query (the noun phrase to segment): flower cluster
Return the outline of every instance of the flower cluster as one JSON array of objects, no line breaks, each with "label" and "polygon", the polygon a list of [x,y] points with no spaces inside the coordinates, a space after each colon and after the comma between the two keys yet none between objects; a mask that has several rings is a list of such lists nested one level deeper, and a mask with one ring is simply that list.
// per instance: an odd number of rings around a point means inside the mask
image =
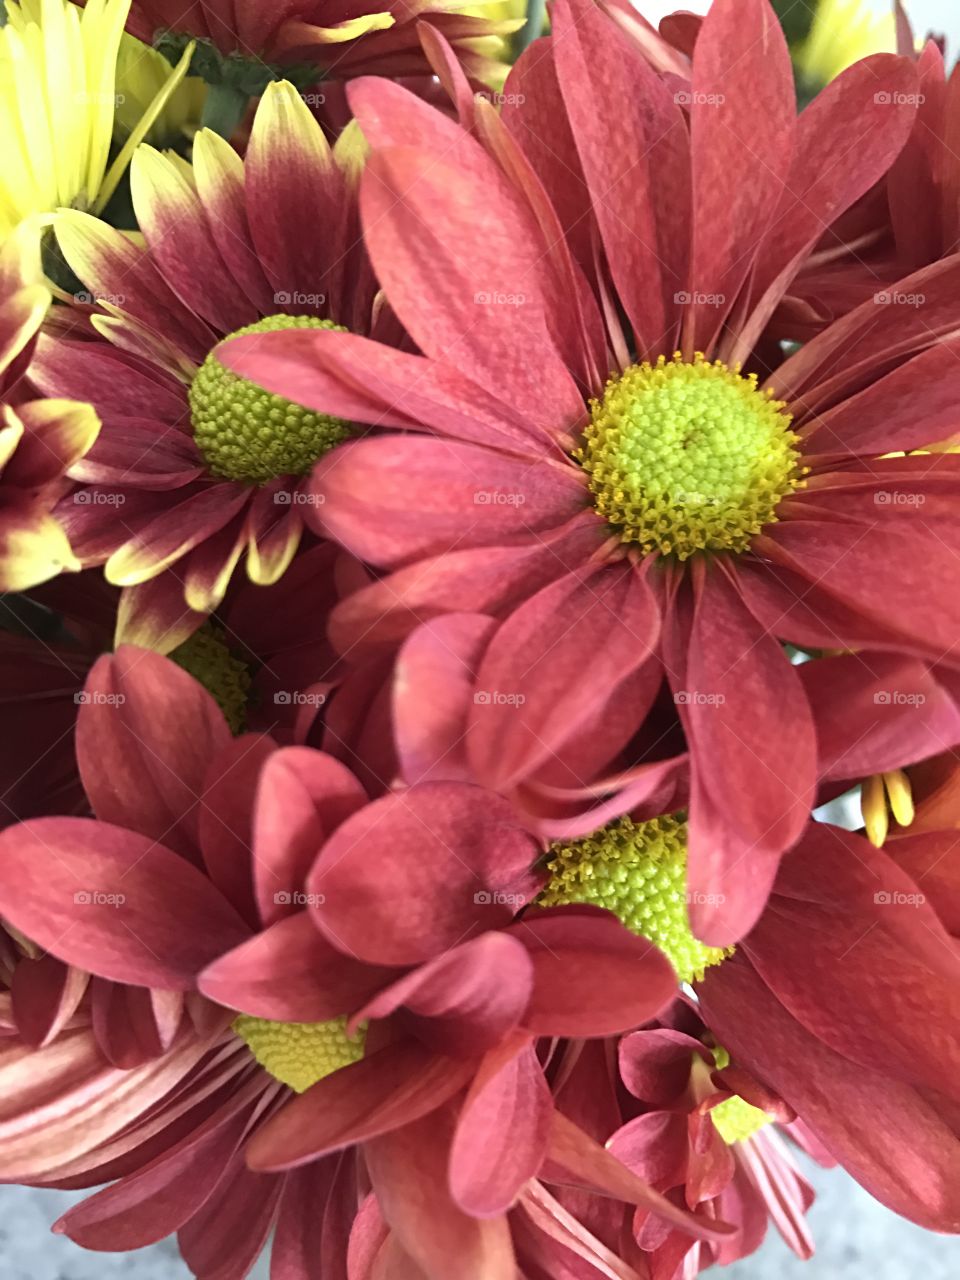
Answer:
[{"label": "flower cluster", "polygon": [[174,1234],[197,1280],[244,1280],[271,1238],[274,1280],[682,1280],[756,1250],[771,1221],[801,1258],[813,1253],[803,1159],[841,1165],[882,1203],[929,1230],[960,1233],[960,456],[960,175],[954,146],[960,115],[936,42],[918,52],[901,13],[889,50],[855,57],[856,23],[834,47],[826,13],[791,45],[769,0],[714,0],[705,18],[678,12],[654,27],[622,0],[554,0],[550,12],[427,0],[416,5],[20,0],[0,33],[4,133],[0,209],[0,682],[10,726],[0,742],[0,1181],[100,1189],[55,1226],[88,1249],[130,1251]]}]

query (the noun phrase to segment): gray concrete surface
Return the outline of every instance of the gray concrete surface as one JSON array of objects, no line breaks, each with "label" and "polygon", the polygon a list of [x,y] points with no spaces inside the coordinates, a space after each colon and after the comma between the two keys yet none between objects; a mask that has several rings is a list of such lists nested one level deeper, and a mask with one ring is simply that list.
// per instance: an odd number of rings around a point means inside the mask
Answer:
[{"label": "gray concrete surface", "polygon": [[[899,1219],[874,1201],[841,1172],[813,1169],[810,1175],[818,1190],[818,1199],[810,1215],[817,1242],[817,1255],[807,1264],[795,1259],[773,1230],[759,1253],[716,1274],[727,1280],[918,1280],[957,1280],[960,1275],[960,1240],[930,1234]],[[40,1190],[0,1186],[0,1279],[8,1280],[190,1280],[190,1273],[178,1256],[173,1241],[126,1255],[86,1253],[61,1236],[50,1235],[49,1226],[78,1196]],[[267,1268],[263,1262],[252,1280],[267,1280]]]}]

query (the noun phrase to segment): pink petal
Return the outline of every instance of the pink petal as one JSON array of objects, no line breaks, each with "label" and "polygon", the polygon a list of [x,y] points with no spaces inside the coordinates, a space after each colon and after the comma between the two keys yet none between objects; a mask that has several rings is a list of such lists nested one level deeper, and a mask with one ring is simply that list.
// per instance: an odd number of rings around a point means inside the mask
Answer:
[{"label": "pink petal", "polygon": [[208,998],[228,1008],[273,1021],[311,1022],[324,1021],[353,1011],[393,976],[393,971],[359,962],[335,949],[317,930],[308,912],[304,911],[282,919],[214,961],[198,978],[198,987]]},{"label": "pink petal", "polygon": [[500,932],[490,932],[457,946],[384,988],[352,1017],[353,1024],[366,1019],[385,1018],[402,1005],[410,1016],[408,1026],[419,1038],[440,1052],[466,1056],[481,1054],[495,1047],[518,1026],[530,1000],[533,966],[527,951],[517,939]]},{"label": "pink petal", "polygon": [[[571,0],[556,6],[553,50],[561,87],[587,182],[594,196],[594,206],[616,290],[632,323],[639,353],[674,349],[679,315],[678,301],[687,283],[690,236],[690,162],[688,133],[676,94],[603,11],[588,0]],[[596,92],[597,83],[605,86],[602,95]]]},{"label": "pink petal", "polygon": [[250,1168],[270,1170],[293,1168],[339,1148],[354,1145],[413,1122],[440,1107],[464,1086],[475,1070],[475,1062],[441,1057],[414,1041],[403,1041],[366,1055],[363,1059],[322,1079],[276,1114],[253,1136],[246,1150]]},{"label": "pink petal", "polygon": [[523,1026],[537,1035],[582,1037],[603,1036],[632,1028],[653,1018],[676,997],[676,976],[670,963],[652,943],[629,932],[615,917],[606,912],[573,907],[528,912],[510,930],[528,949],[534,964],[534,989]]},{"label": "pink petal", "polygon": [[418,346],[430,357],[450,364],[535,423],[549,423],[551,434],[566,432],[584,416],[584,404],[550,337],[544,314],[543,252],[532,222],[493,162],[469,139],[469,161],[459,155],[459,166],[424,149],[398,148],[375,153],[367,163],[361,190],[361,211],[373,264],[394,309]]},{"label": "pink petal", "polygon": [[[760,237],[764,234],[783,195],[794,148],[795,100],[790,58],[780,22],[766,0],[715,0],[698,34],[693,60],[690,110],[694,224],[689,292],[694,300],[684,324],[684,351],[707,351],[752,267]],[[747,177],[743,169],[743,156],[749,156]]]},{"label": "pink petal", "polygon": [[217,956],[237,945],[247,933],[244,923],[197,868],[163,846],[139,834],[88,819],[46,818],[6,829],[0,836],[0,845],[8,874],[0,891],[3,914],[27,936],[68,963],[119,982],[177,990],[191,989],[199,972]]},{"label": "pink petal", "polygon": [[622,686],[653,651],[660,628],[656,602],[642,574],[629,565],[599,565],[570,574],[546,587],[515,611],[495,634],[485,653],[477,676],[467,753],[477,777],[493,789],[506,790],[556,754],[562,761],[565,743],[622,695]]},{"label": "pink petal", "polygon": [[509,1209],[528,1180],[536,1176],[545,1156],[553,1106],[552,1096],[532,1044],[526,1041],[486,1056],[460,1109],[449,1157],[450,1192],[459,1207],[474,1218],[493,1218]]},{"label": "pink petal", "polygon": [[796,841],[808,820],[813,801],[816,772],[816,745],[811,715],[798,677],[778,642],[759,625],[722,569],[716,567],[705,572],[687,644],[685,673],[670,672],[675,697],[691,750],[694,792],[690,808],[688,868],[691,925],[697,936],[714,945],[732,944],[749,929],[762,909],[778,855]]},{"label": "pink petal", "polygon": [[261,773],[275,750],[275,744],[265,735],[245,734],[231,741],[214,759],[206,774],[199,820],[199,834],[204,866],[211,881],[253,929],[258,926],[259,917],[254,897],[253,815],[254,798]]},{"label": "pink petal", "polygon": [[473,700],[474,681],[479,660],[496,625],[494,620],[481,614],[452,614],[423,625],[408,638],[398,656],[393,691],[393,715],[398,755],[405,780],[410,784],[433,780],[471,781],[465,746],[468,719]]},{"label": "pink petal", "polygon": [[798,671],[816,723],[820,776],[844,779],[865,777],[920,761],[957,742],[960,735],[957,704],[923,662],[897,655],[861,651],[801,664]]},{"label": "pink petal", "polygon": [[311,908],[319,926],[335,945],[369,962],[400,965],[420,963],[465,939],[471,932],[496,928],[510,920],[522,902],[515,902],[509,890],[537,858],[537,845],[518,826],[508,802],[478,788],[446,783],[429,783],[373,802],[346,820],[328,840],[307,882],[308,893],[317,895]]},{"label": "pink petal", "polygon": [[[960,1099],[960,1045],[952,1029],[960,1020],[960,957],[921,889],[889,857],[860,836],[814,822],[795,851],[784,860],[773,900],[775,910],[764,916],[743,945],[755,968],[780,1001],[805,1028],[839,1053],[869,1068],[881,1061],[886,1073]],[[883,1059],[878,1059],[877,1043],[882,1035]],[[888,975],[881,988],[875,979],[878,973]]]},{"label": "pink petal", "polygon": [[[933,1230],[956,1231],[960,1228],[960,1148],[953,1133],[916,1091],[878,1070],[839,1056],[794,1020],[748,965],[730,961],[711,969],[699,992],[710,1026],[739,1061],[772,1086],[795,1109],[827,1149],[877,1199],[905,1217]],[[875,1055],[881,1068],[884,1054]]]},{"label": "pink petal", "polygon": [[309,871],[324,842],[343,821],[363,806],[367,798],[359,781],[342,763],[325,753],[292,746],[274,753],[262,768],[257,792],[254,825],[254,872],[260,917],[266,926],[298,911],[294,895],[300,893]]},{"label": "pink petal", "polygon": [[574,467],[536,465],[530,460],[456,441],[409,436],[358,441],[331,452],[314,467],[311,490],[323,500],[319,516],[326,533],[361,558],[390,569],[442,551],[500,544],[561,525],[588,505],[581,475]]},{"label": "pink petal", "polygon": [[686,1088],[695,1054],[709,1062],[709,1052],[699,1040],[680,1031],[667,1027],[656,1027],[635,1032],[621,1039],[618,1051],[619,1069],[623,1084],[635,1096],[650,1106],[666,1106]]},{"label": "pink petal", "polygon": [[117,824],[159,840],[187,856],[195,856],[198,837],[198,812],[203,780],[212,758],[225,748],[231,739],[223,714],[204,688],[177,665],[154,653],[123,645],[115,654],[102,656],[90,671],[80,703],[77,725],[78,767],[94,812],[102,821]]},{"label": "pink petal", "polygon": [[592,1190],[635,1205],[654,1214],[694,1238],[711,1239],[729,1234],[735,1229],[722,1222],[685,1213],[631,1172],[611,1153],[590,1138],[555,1109],[552,1118],[549,1152],[550,1167],[541,1174],[544,1181],[586,1185]]},{"label": "pink petal", "polygon": [[453,1114],[446,1108],[368,1142],[366,1150],[367,1166],[382,1212],[404,1248],[427,1275],[444,1276],[445,1280],[476,1280],[481,1276],[496,1280],[510,1280],[517,1273],[507,1221],[502,1215],[486,1220],[465,1214],[451,1199],[448,1180],[448,1155],[453,1134]]}]

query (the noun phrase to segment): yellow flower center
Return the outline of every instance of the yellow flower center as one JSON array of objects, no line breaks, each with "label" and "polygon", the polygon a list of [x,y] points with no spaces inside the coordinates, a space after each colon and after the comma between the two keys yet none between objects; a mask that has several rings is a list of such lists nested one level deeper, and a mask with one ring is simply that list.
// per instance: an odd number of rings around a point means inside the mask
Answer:
[{"label": "yellow flower center", "polygon": [[[350,426],[338,418],[313,412],[268,392],[227,369],[212,351],[193,379],[189,394],[194,439],[211,473],[234,481],[261,484],[284,475],[300,476],[308,473],[316,460],[351,434]],[[280,314],[271,316],[236,331],[229,338],[291,329],[346,330],[330,320]]]},{"label": "yellow flower center", "polygon": [[682,818],[669,816],[637,824],[626,816],[584,839],[552,844],[547,865],[551,878],[538,899],[538,905],[550,907],[584,902],[605,908],[615,914],[629,930],[652,941],[670,960],[681,983],[701,979],[706,968],[719,963],[734,950],[706,946],[693,936],[688,922],[686,876],[687,823]]},{"label": "yellow flower center", "polygon": [[655,551],[684,560],[699,551],[744,551],[764,526],[776,519],[776,508],[783,497],[804,483],[796,434],[789,429],[791,419],[780,402],[758,388],[756,374],[744,375],[719,361],[707,362],[700,354],[690,363],[676,357],[634,365],[608,382],[602,398],[591,402],[592,419],[574,456],[587,474],[596,509],[625,543],[638,545],[643,554]]},{"label": "yellow flower center", "polygon": [[[754,1106],[741,1097],[734,1095],[710,1110],[710,1116],[719,1135],[727,1145],[733,1145],[748,1138],[772,1122],[772,1117],[761,1109]],[[730,1059],[728,1052],[721,1046],[717,1046],[712,1049],[716,1068],[721,1071],[729,1065]]]},{"label": "yellow flower center", "polygon": [[771,1122],[771,1117],[765,1112],[738,1096],[733,1096],[716,1106],[710,1112],[710,1116],[720,1136],[727,1145],[733,1145],[750,1137]]},{"label": "yellow flower center", "polygon": [[233,654],[225,640],[222,630],[209,621],[170,654],[171,659],[189,674],[211,694],[223,712],[231,731],[236,735],[244,732],[251,684],[251,677],[247,665]]},{"label": "yellow flower center", "polygon": [[257,1062],[272,1076],[298,1093],[302,1093],[323,1078],[362,1059],[364,1055],[366,1028],[361,1026],[353,1038],[346,1033],[346,1016],[320,1023],[292,1023],[276,1022],[240,1014],[233,1023],[233,1029],[246,1043]]}]

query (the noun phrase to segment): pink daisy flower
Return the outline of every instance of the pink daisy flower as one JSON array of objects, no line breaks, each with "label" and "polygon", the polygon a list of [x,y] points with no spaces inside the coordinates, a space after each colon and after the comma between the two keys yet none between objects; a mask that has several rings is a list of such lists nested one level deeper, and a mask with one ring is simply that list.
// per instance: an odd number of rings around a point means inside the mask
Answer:
[{"label": "pink daisy flower", "polygon": [[955,662],[957,558],[953,549],[958,460],[904,455],[952,429],[960,377],[956,348],[958,261],[949,258],[897,286],[925,299],[920,309],[865,304],[836,322],[769,374],[744,371],[780,298],[827,223],[883,177],[912,127],[916,73],[911,61],[890,55],[855,64],[797,117],[788,51],[767,0],[716,0],[697,37],[689,91],[653,67],[590,0],[556,5],[554,39],[527,52],[509,82],[520,102],[502,117],[473,104],[475,136],[388,83],[357,82],[350,98],[375,151],[365,171],[361,200],[368,248],[389,300],[423,355],[409,355],[348,334],[284,334],[229,344],[222,358],[247,378],[316,410],[406,431],[348,444],[315,466],[313,523],[386,574],[335,611],[331,634],[342,650],[392,646],[416,625],[448,612],[488,615],[496,621],[476,672],[472,721],[486,720],[474,758],[483,785],[508,794],[546,762],[549,783],[588,790],[606,777],[667,682],[690,754],[690,907],[697,935],[719,946],[743,937],[761,912],[782,854],[802,835],[815,794],[818,723],[784,640],[807,649],[895,650],[930,663]]}]

